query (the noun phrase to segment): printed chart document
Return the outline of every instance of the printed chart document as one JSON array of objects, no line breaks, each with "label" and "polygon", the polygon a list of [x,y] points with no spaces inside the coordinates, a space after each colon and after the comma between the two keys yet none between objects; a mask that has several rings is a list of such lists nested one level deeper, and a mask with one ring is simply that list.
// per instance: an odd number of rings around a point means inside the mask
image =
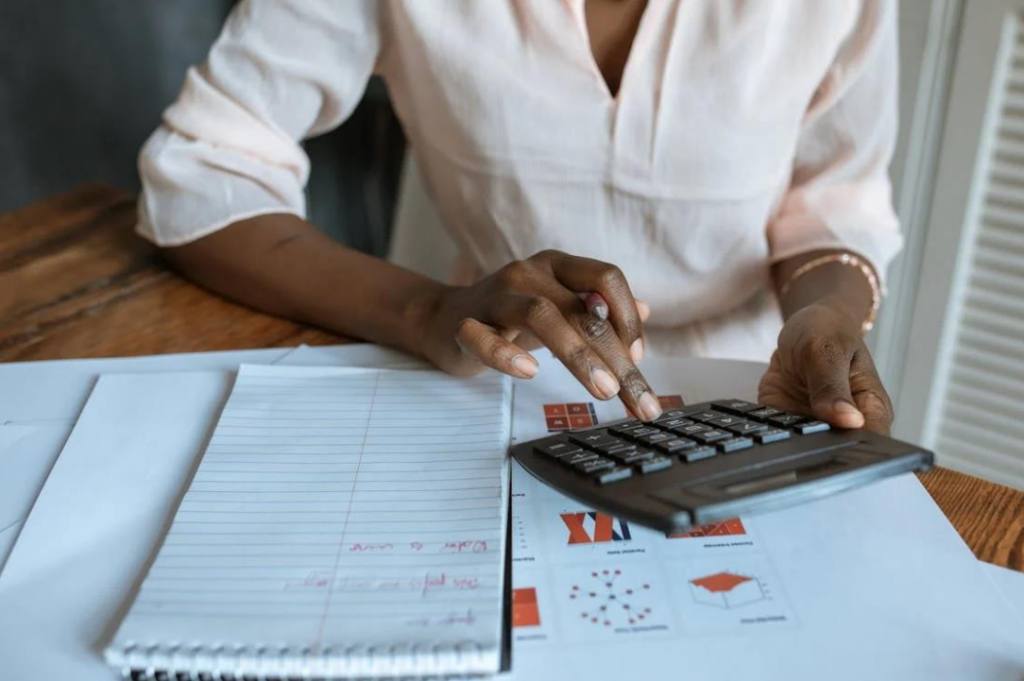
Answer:
[{"label": "printed chart document", "polygon": [[177,672],[361,677],[418,674],[494,673],[499,669],[502,625],[510,402],[510,381],[496,374],[460,380],[436,372],[244,366],[161,548],[106,656],[116,666]]},{"label": "printed chart document", "polygon": [[[670,537],[591,509],[552,490],[513,463],[513,670],[516,677],[533,681],[574,678],[725,679],[832,679],[971,680],[1024,678],[1024,623],[994,588],[977,561],[914,476],[907,475],[792,509],[729,520]],[[626,417],[619,401],[597,402],[557,363],[545,357],[537,378],[515,384],[514,440],[534,439],[568,427],[585,427]],[[735,363],[648,359],[642,368],[667,406],[725,397],[752,398],[762,367]]]}]

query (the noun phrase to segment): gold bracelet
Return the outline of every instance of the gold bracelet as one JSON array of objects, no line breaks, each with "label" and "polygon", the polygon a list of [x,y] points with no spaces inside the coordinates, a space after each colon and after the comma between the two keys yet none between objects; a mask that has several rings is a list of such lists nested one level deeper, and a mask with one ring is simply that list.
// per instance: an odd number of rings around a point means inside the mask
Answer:
[{"label": "gold bracelet", "polygon": [[881,288],[876,274],[871,266],[859,257],[850,253],[824,255],[810,261],[797,268],[781,288],[780,293],[780,298],[784,297],[798,279],[815,269],[828,264],[835,263],[856,268],[864,275],[871,289],[872,300],[870,310],[861,327],[862,334],[867,334],[873,327],[881,301]]}]

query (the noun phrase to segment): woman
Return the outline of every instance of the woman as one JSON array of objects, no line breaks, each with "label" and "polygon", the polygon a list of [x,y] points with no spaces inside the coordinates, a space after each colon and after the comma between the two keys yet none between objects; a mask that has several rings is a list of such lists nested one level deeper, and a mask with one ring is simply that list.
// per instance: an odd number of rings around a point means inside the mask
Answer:
[{"label": "woman", "polygon": [[[547,346],[597,399],[620,397],[629,409],[647,420],[660,414],[658,402],[636,365],[648,347],[660,352],[772,359],[759,391],[763,403],[812,414],[835,425],[889,431],[892,409],[863,341],[881,298],[879,278],[901,245],[886,172],[895,137],[895,5],[891,0],[594,0],[412,1],[245,0],[234,12],[204,66],[189,71],[182,93],[142,152],[140,232],[161,246],[178,269],[207,287],[258,308],[410,351],[455,374],[471,373],[485,366],[525,379],[539,370],[528,349],[538,342]],[[450,286],[438,283],[332,242],[303,220],[308,161],[297,141],[337,126],[353,111],[372,72],[384,78],[430,191],[463,256]]]}]

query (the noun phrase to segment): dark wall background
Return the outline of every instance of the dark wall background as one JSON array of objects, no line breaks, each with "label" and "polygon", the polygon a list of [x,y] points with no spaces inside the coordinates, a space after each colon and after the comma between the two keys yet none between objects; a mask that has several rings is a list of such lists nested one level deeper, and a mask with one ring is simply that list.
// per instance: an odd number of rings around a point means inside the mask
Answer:
[{"label": "dark wall background", "polygon": [[[160,113],[178,93],[186,67],[203,60],[234,0],[0,0],[0,213],[86,182],[104,182],[137,192],[136,158],[139,147],[159,122]],[[382,255],[386,248],[404,143],[382,84],[375,81],[351,119],[339,130],[307,143],[313,166],[309,190],[310,218],[326,231],[355,247]]]}]

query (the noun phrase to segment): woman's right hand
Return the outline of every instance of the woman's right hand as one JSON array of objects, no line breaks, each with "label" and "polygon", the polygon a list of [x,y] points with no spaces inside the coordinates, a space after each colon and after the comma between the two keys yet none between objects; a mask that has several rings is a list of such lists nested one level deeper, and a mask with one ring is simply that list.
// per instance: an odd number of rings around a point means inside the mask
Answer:
[{"label": "woman's right hand", "polygon": [[[485,366],[517,378],[530,378],[536,374],[539,366],[527,349],[525,339],[532,335],[550,350],[596,398],[606,400],[619,396],[629,411],[647,421],[661,414],[660,402],[635,364],[643,355],[642,324],[648,313],[646,306],[635,300],[621,271],[613,265],[552,250],[541,252],[525,260],[513,262],[471,286],[441,288],[420,328],[423,356],[445,371],[457,375],[470,375],[481,371]],[[608,319],[601,319],[589,313],[580,295],[597,292],[608,302]]]}]

